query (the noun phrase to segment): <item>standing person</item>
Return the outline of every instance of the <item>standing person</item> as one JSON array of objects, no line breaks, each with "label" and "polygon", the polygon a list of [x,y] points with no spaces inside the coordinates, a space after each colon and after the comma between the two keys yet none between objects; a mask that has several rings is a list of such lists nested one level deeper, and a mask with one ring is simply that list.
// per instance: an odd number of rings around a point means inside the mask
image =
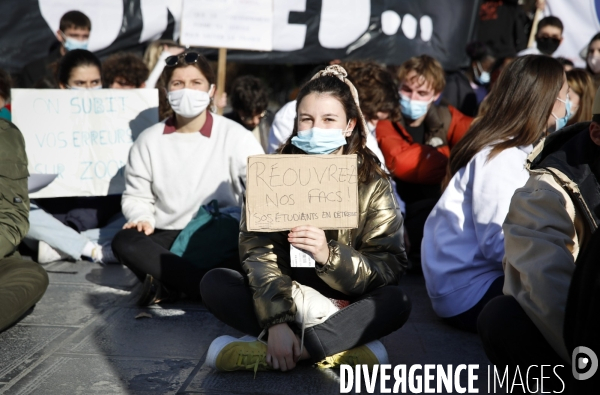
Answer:
[{"label": "standing person", "polygon": [[526,14],[521,8],[519,4],[519,0],[485,0],[481,2],[479,13],[479,24],[477,36],[477,40],[489,46],[495,57],[514,57],[520,51],[527,47],[527,42],[526,27],[528,23],[528,19]]},{"label": "standing person", "polygon": [[572,105],[571,112],[572,115],[567,124],[570,125],[581,122],[589,122],[592,118],[592,109],[595,92],[593,80],[590,74],[586,71],[582,69],[574,69],[566,73],[567,79],[570,89],[570,96]]},{"label": "standing person", "polygon": [[543,55],[552,56],[563,41],[563,33],[564,29],[563,24],[560,19],[554,16],[548,16],[539,21],[535,38],[536,46],[531,48],[524,49],[517,54],[517,56],[534,55]]},{"label": "standing person", "polygon": [[[359,229],[325,231],[309,225],[295,227],[289,232],[248,232],[243,209],[240,239],[240,254],[246,275],[228,269],[214,269],[205,276],[200,286],[203,300],[208,309],[220,320],[253,338],[236,339],[228,335],[213,340],[208,352],[207,364],[222,371],[275,369],[284,371],[293,369],[299,360],[318,362],[320,367],[335,367],[341,364],[373,364],[388,363],[385,347],[377,340],[400,328],[408,317],[411,308],[408,298],[397,285],[407,263],[402,240],[402,223],[387,175],[382,170],[373,153],[365,147],[367,128],[358,103],[358,94],[341,66],[330,66],[318,73],[300,90],[297,100],[297,117],[292,135],[281,148],[280,154],[323,154],[340,155],[357,154],[359,158]],[[315,268],[292,268],[290,264],[290,246],[305,250],[314,258]],[[330,299],[349,301],[349,306],[339,309]],[[256,339],[262,333],[268,333],[267,344]]]},{"label": "standing person", "polygon": [[268,105],[268,94],[267,87],[259,78],[251,76],[242,76],[235,79],[231,87],[229,95],[232,111],[224,116],[240,124],[250,131],[261,145],[266,153],[268,146],[269,132],[275,115],[267,109]]},{"label": "standing person", "polygon": [[552,58],[540,56],[520,57],[508,66],[497,82],[503,89],[494,89],[486,101],[491,110],[476,122],[462,140],[454,147],[450,156],[447,177],[449,181],[443,194],[426,221],[421,249],[422,267],[429,296],[436,314],[452,325],[460,329],[475,332],[478,315],[489,300],[502,294],[504,279],[502,260],[504,253],[504,235],[501,229],[514,191],[525,184],[529,176],[524,164],[533,147],[555,124],[555,114],[563,119],[566,115],[565,102],[569,102],[568,85],[564,90],[564,72],[562,66]]},{"label": "standing person", "polygon": [[[573,274],[582,252],[587,249],[600,222],[599,214],[600,190],[598,186],[600,175],[599,161],[600,153],[600,91],[594,98],[592,121],[575,124],[550,135],[533,150],[526,163],[530,176],[525,186],[515,191],[503,228],[505,239],[505,256],[503,262],[505,278],[504,294],[489,302],[478,317],[478,330],[486,353],[491,362],[499,368],[527,369],[530,365],[563,365],[550,380],[543,384],[546,392],[567,393],[571,369],[572,349],[567,348],[564,329],[574,323],[565,321],[565,311]],[[552,113],[563,112],[564,103],[557,101]],[[565,79],[561,93],[567,90]]]},{"label": "standing person", "polygon": [[435,105],[445,86],[444,72],[440,63],[428,55],[423,55],[409,59],[403,64],[398,71],[401,116],[399,120],[382,120],[377,124],[376,133],[377,140],[385,158],[386,165],[396,180],[399,195],[406,204],[405,224],[411,245],[416,247],[411,251],[411,260],[418,264],[424,223],[431,210],[441,195],[440,185],[445,175],[450,150],[462,137],[468,129],[473,119],[463,114],[451,105]]},{"label": "standing person", "polygon": [[28,214],[29,200],[27,188],[28,182],[27,158],[24,139],[19,130],[12,124],[4,119],[0,119],[0,188],[0,332],[14,323],[39,301],[46,291],[48,284],[48,276],[44,269],[34,262],[21,259],[17,248],[28,230]]},{"label": "standing person", "polygon": [[133,53],[119,52],[108,57],[102,64],[102,78],[104,87],[114,89],[132,89],[145,88],[146,80],[149,74],[147,66],[139,56]]},{"label": "standing person", "polygon": [[446,76],[446,86],[442,95],[443,99],[455,107],[462,113],[468,116],[475,117],[478,112],[479,106],[489,92],[491,77],[491,70],[496,60],[488,46],[481,42],[473,42],[467,45],[466,51],[470,59],[470,66],[465,70],[449,73]]},{"label": "standing person", "polygon": [[597,90],[600,86],[600,33],[593,36],[589,43],[587,48],[586,63],[586,70],[592,75],[594,82],[594,89]]},{"label": "standing person", "polygon": [[[123,230],[116,235],[112,244],[115,254],[121,263],[129,267],[145,286],[137,304],[146,305],[159,302],[165,295],[176,295],[182,292],[193,299],[199,296],[198,284],[206,271],[169,251],[176,238],[204,204],[216,199],[221,207],[240,207],[245,184],[247,156],[265,153],[254,137],[238,124],[208,111],[215,91],[215,74],[204,57],[194,51],[167,58],[160,84],[166,87],[168,100],[174,112],[172,117],[145,130],[134,143],[125,170],[126,189],[122,199],[122,209],[127,221]],[[223,265],[240,266],[236,257],[235,262],[223,262]]]},{"label": "standing person", "polygon": [[[115,262],[109,243],[125,221],[120,214],[120,195],[92,197],[46,198],[32,201],[29,215],[30,227],[24,242],[38,252],[38,263],[47,263],[64,259],[79,260],[83,257],[99,263]],[[86,50],[74,49],[61,58],[58,69],[57,81],[61,89],[102,89],[101,63],[95,55]]]},{"label": "standing person", "polygon": [[55,68],[57,64],[64,55],[71,50],[80,49],[87,50],[89,38],[91,31],[91,21],[86,15],[79,11],[69,11],[60,18],[59,29],[56,33],[57,42],[53,46],[49,54],[44,58],[35,60],[25,66],[20,74],[20,82],[18,86],[22,88],[32,88],[41,81],[55,81]]}]

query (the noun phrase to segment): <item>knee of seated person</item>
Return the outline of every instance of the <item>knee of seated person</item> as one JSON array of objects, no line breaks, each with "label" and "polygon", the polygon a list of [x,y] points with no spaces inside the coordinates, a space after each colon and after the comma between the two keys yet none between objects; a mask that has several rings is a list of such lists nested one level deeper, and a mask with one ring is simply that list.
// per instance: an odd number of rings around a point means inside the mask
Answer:
[{"label": "knee of seated person", "polygon": [[133,245],[131,242],[131,237],[138,233],[138,229],[123,229],[116,234],[113,238],[111,245],[113,251],[117,256],[120,254],[126,254],[133,249]]},{"label": "knee of seated person", "polygon": [[407,294],[398,286],[386,286],[380,289],[383,291],[383,301],[382,305],[386,306],[386,309],[390,309],[386,313],[387,316],[393,317],[398,320],[397,327],[401,327],[407,320],[412,308],[411,302]]},{"label": "knee of seated person", "polygon": [[487,340],[496,343],[498,339],[505,338],[509,335],[510,332],[519,331],[519,329],[515,327],[516,323],[512,320],[507,318],[507,307],[511,308],[516,301],[512,296],[503,295],[490,300],[484,307],[478,317],[477,322],[477,327],[479,335],[484,342]]},{"label": "knee of seated person", "polygon": [[203,277],[199,285],[201,298],[205,304],[209,304],[212,299],[213,295],[220,295],[224,288],[227,288],[232,281],[236,284],[243,281],[243,277],[239,272],[225,268],[216,268],[207,272]]}]

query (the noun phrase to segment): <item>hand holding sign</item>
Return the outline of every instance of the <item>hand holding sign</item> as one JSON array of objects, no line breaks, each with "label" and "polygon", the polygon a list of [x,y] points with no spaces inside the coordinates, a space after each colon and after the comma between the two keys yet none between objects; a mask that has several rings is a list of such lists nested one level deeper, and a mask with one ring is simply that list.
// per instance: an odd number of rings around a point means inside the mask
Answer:
[{"label": "hand holding sign", "polygon": [[329,252],[328,243],[323,230],[313,226],[306,225],[302,226],[294,227],[288,235],[288,241],[295,247],[303,250],[312,254],[312,256],[316,262],[322,265],[326,263],[329,257]]}]

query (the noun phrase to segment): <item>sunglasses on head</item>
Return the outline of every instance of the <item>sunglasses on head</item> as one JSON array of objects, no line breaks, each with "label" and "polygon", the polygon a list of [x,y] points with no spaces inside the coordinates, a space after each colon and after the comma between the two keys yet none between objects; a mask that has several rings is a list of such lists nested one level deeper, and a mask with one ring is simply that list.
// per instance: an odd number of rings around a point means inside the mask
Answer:
[{"label": "sunglasses on head", "polygon": [[183,62],[189,64],[197,62],[200,57],[200,54],[193,52],[188,52],[182,54],[170,56],[166,58],[165,62],[167,67],[172,67],[177,65]]}]

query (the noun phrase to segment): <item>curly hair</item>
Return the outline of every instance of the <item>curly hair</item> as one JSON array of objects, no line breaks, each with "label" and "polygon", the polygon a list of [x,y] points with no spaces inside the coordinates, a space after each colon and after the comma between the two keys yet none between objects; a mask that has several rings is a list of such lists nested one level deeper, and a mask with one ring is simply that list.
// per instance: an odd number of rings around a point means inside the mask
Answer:
[{"label": "curly hair", "polygon": [[268,96],[267,89],[263,82],[257,77],[247,75],[236,78],[231,87],[229,96],[233,110],[238,112],[246,116],[252,116],[259,115],[267,109],[268,103]]},{"label": "curly hair", "polygon": [[367,121],[379,118],[376,113],[381,112],[389,113],[389,119],[393,121],[399,120],[400,116],[400,112],[398,88],[391,73],[383,66],[373,61],[350,61],[340,64],[348,72],[348,78],[352,81],[358,91],[360,108],[364,116]]},{"label": "curly hair", "polygon": [[120,52],[110,56],[104,61],[102,66],[103,76],[103,81],[106,87],[110,87],[117,78],[121,78],[125,80],[127,84],[139,88],[147,79],[149,75],[149,71],[146,65],[140,57],[134,53]]}]

